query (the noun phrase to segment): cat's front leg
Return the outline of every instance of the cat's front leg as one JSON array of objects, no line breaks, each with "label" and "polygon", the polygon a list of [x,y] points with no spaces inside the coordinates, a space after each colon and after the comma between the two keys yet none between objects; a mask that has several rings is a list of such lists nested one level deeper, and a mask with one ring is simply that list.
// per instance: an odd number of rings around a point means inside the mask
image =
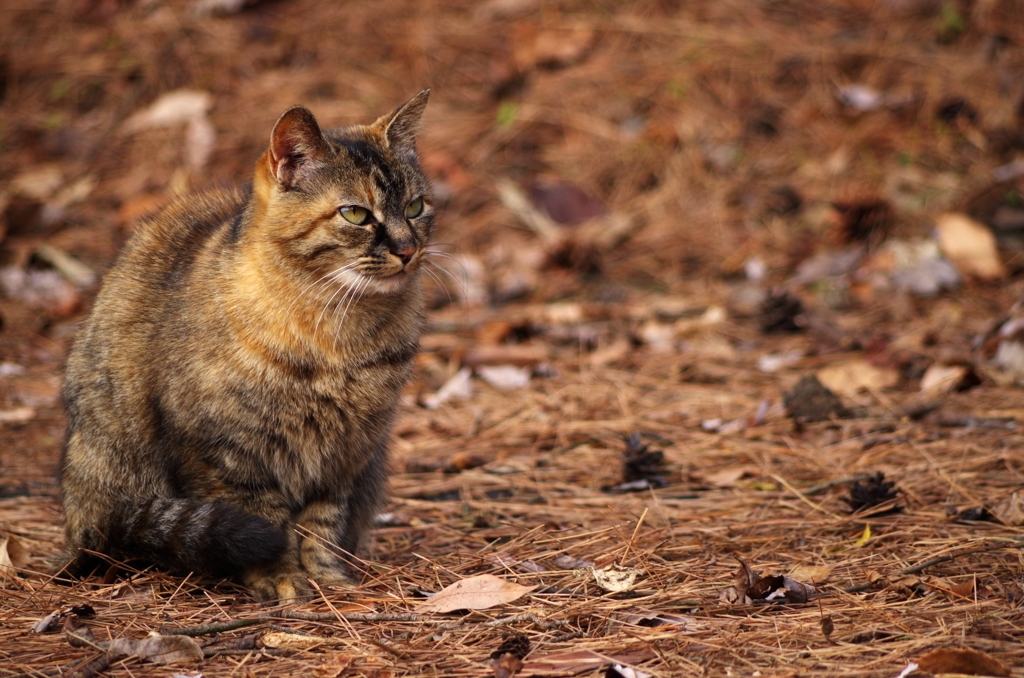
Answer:
[{"label": "cat's front leg", "polygon": [[300,531],[307,530],[310,534],[304,534],[300,550],[303,567],[317,583],[354,583],[349,558],[355,555],[363,544],[378,510],[383,503],[385,494],[387,448],[382,444],[355,477],[350,487],[330,499],[310,503],[299,518]]},{"label": "cat's front leg", "polygon": [[299,530],[302,534],[299,553],[302,566],[309,577],[319,584],[354,584],[348,565],[344,559],[352,551],[342,549],[346,541],[344,531],[348,512],[346,499],[342,497],[331,501],[316,501],[307,506],[298,519]]}]

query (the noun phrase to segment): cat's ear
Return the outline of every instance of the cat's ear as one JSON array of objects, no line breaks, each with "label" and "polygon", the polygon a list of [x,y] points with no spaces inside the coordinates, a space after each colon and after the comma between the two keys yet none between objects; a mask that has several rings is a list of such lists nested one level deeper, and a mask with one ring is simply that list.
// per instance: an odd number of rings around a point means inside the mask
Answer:
[{"label": "cat's ear", "polygon": [[389,146],[395,150],[415,156],[416,152],[415,142],[421,127],[421,118],[429,98],[430,90],[424,89],[407,102],[379,120],[375,124],[382,127]]},{"label": "cat's ear", "polygon": [[330,146],[324,137],[314,115],[303,106],[294,106],[285,112],[279,119],[273,128],[269,150],[270,170],[281,186],[287,189],[296,187],[324,164],[330,152]]}]

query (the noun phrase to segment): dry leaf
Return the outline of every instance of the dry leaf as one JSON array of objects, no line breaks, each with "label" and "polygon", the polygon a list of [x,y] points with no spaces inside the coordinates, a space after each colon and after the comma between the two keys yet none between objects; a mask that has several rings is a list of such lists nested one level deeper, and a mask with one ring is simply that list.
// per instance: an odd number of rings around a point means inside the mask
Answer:
[{"label": "dry leaf", "polygon": [[498,390],[512,390],[526,387],[530,384],[531,370],[526,368],[512,365],[500,365],[496,366],[482,366],[477,369],[477,374],[486,382]]},{"label": "dry leaf", "polygon": [[920,670],[935,674],[959,674],[989,676],[1010,676],[1009,670],[997,660],[985,653],[971,649],[957,649],[942,648],[932,651],[914,660],[919,666]]},{"label": "dry leaf", "polygon": [[942,365],[934,364],[927,369],[921,380],[921,393],[928,395],[936,395],[950,392],[959,386],[970,371],[969,367],[962,365]]},{"label": "dry leaf", "polygon": [[701,474],[701,478],[703,482],[716,487],[735,487],[742,478],[756,476],[758,472],[756,468],[752,466],[731,466],[724,469],[710,473]]},{"label": "dry leaf", "polygon": [[830,615],[826,615],[821,618],[820,626],[823,634],[828,640],[834,631],[834,623]]},{"label": "dry leaf", "polygon": [[523,662],[514,653],[504,653],[495,661],[492,667],[496,678],[510,678],[519,672],[523,666]]},{"label": "dry leaf", "polygon": [[991,513],[995,515],[1002,523],[1008,526],[1017,526],[1024,525],[1024,491],[1017,491],[1010,495],[991,507]]},{"label": "dry leaf", "polygon": [[147,661],[158,664],[162,664],[185,661],[195,661],[202,660],[204,655],[202,650],[195,640],[190,637],[182,635],[155,635],[139,640],[124,638],[115,639],[110,642],[107,650],[110,657],[136,656]]},{"label": "dry leaf", "polygon": [[312,674],[314,678],[336,678],[349,667],[352,661],[352,656],[338,653],[328,657],[318,666],[314,668]]},{"label": "dry leaf", "polygon": [[789,576],[800,581],[808,581],[816,584],[820,584],[827,581],[835,566],[818,566],[802,565],[792,569]]},{"label": "dry leaf", "polygon": [[449,379],[436,393],[426,396],[423,400],[423,405],[429,409],[436,409],[449,400],[459,398],[463,399],[468,398],[472,395],[472,385],[471,381],[472,371],[465,366]]},{"label": "dry leaf", "polygon": [[593,576],[598,586],[608,592],[617,593],[630,590],[633,586],[637,577],[643,571],[632,568],[625,568],[614,564],[601,569],[592,569]]},{"label": "dry leaf", "polygon": [[1005,271],[999,256],[995,238],[990,229],[964,214],[951,213],[940,216],[936,221],[939,245],[944,255],[953,262],[960,273],[966,277],[974,277],[984,280],[990,280],[1004,277]]},{"label": "dry leaf", "polygon": [[204,116],[213,105],[212,95],[206,91],[183,90],[176,90],[162,95],[147,108],[134,114],[125,122],[123,130],[128,133],[149,129],[172,127],[181,124],[187,123],[197,117]]},{"label": "dry leaf", "polygon": [[337,641],[331,638],[327,638],[302,634],[273,631],[266,633],[259,638],[264,647],[279,649],[304,649],[316,646],[333,644]]},{"label": "dry leaf", "polygon": [[875,391],[893,387],[899,382],[899,374],[897,370],[876,367],[865,360],[857,360],[829,366],[821,369],[816,374],[820,383],[830,390],[841,393],[855,393],[861,391]]},{"label": "dry leaf", "polygon": [[27,551],[21,545],[15,537],[9,535],[0,537],[0,577],[17,577],[17,570],[24,568],[28,563],[30,558]]},{"label": "dry leaf", "polygon": [[737,598],[737,602],[748,603],[749,600],[747,596],[748,592],[757,582],[758,578],[744,561],[737,558],[740,564],[740,569],[735,575],[734,579]]},{"label": "dry leaf", "polygon": [[421,604],[418,609],[419,613],[436,612],[442,613],[462,609],[479,610],[514,601],[538,587],[535,586],[524,586],[506,581],[493,575],[485,574],[461,580],[446,587]]},{"label": "dry leaf", "polygon": [[855,548],[860,548],[866,545],[869,541],[871,537],[871,530],[869,524],[865,524],[865,527],[863,532],[854,545]]}]

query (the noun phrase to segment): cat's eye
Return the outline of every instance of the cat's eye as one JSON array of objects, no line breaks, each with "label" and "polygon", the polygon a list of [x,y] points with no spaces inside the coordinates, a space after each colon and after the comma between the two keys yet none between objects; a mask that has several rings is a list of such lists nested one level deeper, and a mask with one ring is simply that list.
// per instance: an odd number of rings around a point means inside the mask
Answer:
[{"label": "cat's eye", "polygon": [[349,222],[356,225],[363,225],[369,220],[370,212],[365,208],[358,206],[344,206],[339,209],[340,214]]},{"label": "cat's eye", "polygon": [[405,211],[406,218],[413,218],[417,217],[422,213],[424,205],[422,197],[417,197],[408,204]]}]

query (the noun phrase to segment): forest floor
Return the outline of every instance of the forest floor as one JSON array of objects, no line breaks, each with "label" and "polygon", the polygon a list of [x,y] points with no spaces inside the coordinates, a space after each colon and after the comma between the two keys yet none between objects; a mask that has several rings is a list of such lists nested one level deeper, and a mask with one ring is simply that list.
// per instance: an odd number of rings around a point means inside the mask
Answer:
[{"label": "forest floor", "polygon": [[[314,0],[3,0],[0,17],[0,676],[225,676],[874,676],[894,678],[914,663],[918,672],[1024,676],[1024,318],[1016,305],[1024,291],[1024,8],[1013,0],[642,0],[632,3],[529,0],[326,2]],[[58,393],[63,359],[106,270],[139,218],[178,192],[247,180],[277,117],[293,103],[308,105],[325,127],[372,121],[426,87],[433,89],[419,149],[440,206],[436,246],[451,257],[431,284],[429,323],[395,430],[391,495],[354,588],[324,588],[310,603],[258,606],[236,585],[113,567],[106,577],[60,586],[43,573],[63,542],[55,469],[66,427]],[[437,612],[447,585],[492,583],[453,612]]]}]

